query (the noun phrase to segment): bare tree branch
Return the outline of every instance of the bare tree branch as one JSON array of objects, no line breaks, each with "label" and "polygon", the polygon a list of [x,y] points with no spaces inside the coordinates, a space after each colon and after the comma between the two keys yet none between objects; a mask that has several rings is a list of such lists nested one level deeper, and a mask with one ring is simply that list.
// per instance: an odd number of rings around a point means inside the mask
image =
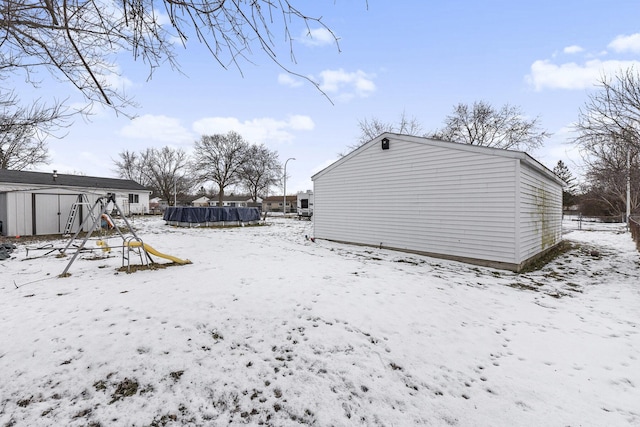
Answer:
[{"label": "bare tree branch", "polygon": [[445,119],[445,127],[441,130],[434,132],[433,137],[440,139],[461,143],[506,149],[527,150],[539,148],[550,135],[549,133],[539,129],[539,119],[535,118],[530,120],[526,119],[519,108],[508,104],[498,109],[483,101],[479,101],[470,106],[462,103],[455,106],[452,114]]},{"label": "bare tree branch", "polygon": [[583,109],[579,111],[579,120],[575,127],[578,135],[573,141],[578,145],[588,150],[592,147],[601,143],[614,144],[621,144],[632,147],[640,148],[640,73],[632,67],[620,71],[612,77],[602,76],[597,86],[599,90],[592,94]]},{"label": "bare tree branch", "polygon": [[362,119],[357,123],[360,130],[360,135],[357,142],[346,147],[351,151],[370,141],[385,132],[391,132],[415,136],[426,136],[420,123],[415,117],[408,117],[404,110],[401,114],[397,123],[391,122],[385,122],[375,117]]},{"label": "bare tree branch", "polygon": [[55,103],[52,107],[35,100],[29,107],[22,106],[14,92],[0,93],[0,169],[24,170],[49,161],[46,139],[50,136],[57,137],[56,133],[67,125],[63,124],[70,115],[61,103]]},{"label": "bare tree branch", "polygon": [[[175,47],[181,45],[186,48],[188,40],[193,37],[205,46],[216,61],[225,69],[234,64],[240,72],[244,61],[249,62],[255,48],[285,71],[309,81],[322,93],[319,84],[308,77],[293,72],[286,67],[277,55],[278,45],[276,34],[281,33],[289,46],[291,60],[296,63],[290,27],[295,22],[308,27],[319,26],[329,31],[337,43],[337,38],[320,18],[309,16],[293,5],[294,0],[119,0],[0,0],[0,70],[5,73],[22,70],[27,79],[31,79],[37,69],[44,67],[61,80],[68,81],[81,91],[89,102],[99,102],[110,106],[117,111],[123,111],[132,104],[121,88],[109,83],[107,79],[117,75],[116,57],[128,51],[134,59],[140,60],[149,67],[149,79],[155,69],[165,64],[179,70]],[[273,19],[279,15],[281,20]]]}]

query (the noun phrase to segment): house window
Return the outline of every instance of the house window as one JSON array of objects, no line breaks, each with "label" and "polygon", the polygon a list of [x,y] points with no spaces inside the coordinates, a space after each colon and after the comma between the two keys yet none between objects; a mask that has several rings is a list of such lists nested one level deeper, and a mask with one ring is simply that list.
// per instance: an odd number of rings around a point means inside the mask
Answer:
[{"label": "house window", "polygon": [[129,194],[128,196],[130,205],[131,204],[134,203],[139,203],[139,195],[137,194]]}]

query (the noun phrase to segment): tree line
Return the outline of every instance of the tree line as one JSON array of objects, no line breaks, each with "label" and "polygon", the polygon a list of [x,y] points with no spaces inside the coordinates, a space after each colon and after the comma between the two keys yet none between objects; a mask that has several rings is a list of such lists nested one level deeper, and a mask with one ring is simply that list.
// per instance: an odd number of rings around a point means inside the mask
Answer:
[{"label": "tree line", "polygon": [[277,186],[282,177],[281,173],[282,169],[277,152],[268,148],[264,144],[256,145],[249,142],[236,132],[231,131],[226,134],[203,135],[195,142],[193,153],[189,157],[183,149],[177,149],[166,146],[162,148],[148,148],[138,153],[127,150],[122,151],[114,162],[119,177],[132,180],[150,188],[158,195],[172,204],[174,196],[178,193],[183,194],[191,194],[197,188],[209,182],[214,184],[213,192],[217,194],[219,206],[222,206],[225,192],[228,188],[239,188],[249,194],[254,202],[268,194],[272,186]]}]

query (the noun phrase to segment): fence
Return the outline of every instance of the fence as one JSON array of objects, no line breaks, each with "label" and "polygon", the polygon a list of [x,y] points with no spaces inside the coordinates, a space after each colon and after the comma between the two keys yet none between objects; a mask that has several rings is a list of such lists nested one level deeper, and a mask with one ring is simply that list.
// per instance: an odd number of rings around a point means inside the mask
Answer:
[{"label": "fence", "polygon": [[637,249],[640,251],[640,216],[630,216],[629,219],[629,227],[631,231],[632,237],[636,244]]},{"label": "fence", "polygon": [[613,217],[611,216],[594,216],[572,215],[563,215],[563,228],[568,229],[589,230],[593,231],[598,230],[609,230],[613,227],[624,228],[626,231],[627,225],[625,219],[618,216]]}]

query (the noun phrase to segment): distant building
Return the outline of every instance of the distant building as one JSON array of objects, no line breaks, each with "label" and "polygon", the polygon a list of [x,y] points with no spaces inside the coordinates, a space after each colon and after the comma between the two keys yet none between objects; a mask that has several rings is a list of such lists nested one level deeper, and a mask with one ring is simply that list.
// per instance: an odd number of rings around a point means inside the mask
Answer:
[{"label": "distant building", "polygon": [[[254,203],[252,197],[245,195],[224,195],[223,200],[223,207],[260,207],[260,203],[262,202],[262,198],[257,198],[257,201]],[[208,206],[214,207],[219,205],[218,196],[213,196],[209,201]]]},{"label": "distant building", "polygon": [[[282,195],[278,196],[268,196],[262,200],[262,212],[283,212],[283,207],[284,199]],[[296,212],[297,196],[295,195],[286,196],[286,213]]]},{"label": "distant building", "polygon": [[190,205],[196,207],[206,207],[210,206],[211,199],[205,196],[201,196],[191,201]]}]

